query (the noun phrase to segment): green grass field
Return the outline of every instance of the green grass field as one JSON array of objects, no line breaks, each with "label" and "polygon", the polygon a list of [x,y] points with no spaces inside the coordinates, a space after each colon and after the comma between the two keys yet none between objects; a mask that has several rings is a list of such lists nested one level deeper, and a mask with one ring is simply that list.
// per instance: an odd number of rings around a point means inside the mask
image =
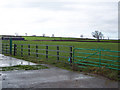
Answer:
[{"label": "green grass field", "polygon": [[[57,41],[30,41],[32,40],[36,40],[42,38],[40,39],[48,40],[52,38],[40,37],[40,38],[36,37],[30,37],[29,39],[27,38],[28,41],[13,41],[13,44],[18,44],[17,47],[17,55],[15,56],[11,55],[14,57],[19,58],[33,62],[38,63],[44,63],[51,64],[58,67],[66,69],[72,70],[72,68],[69,64],[68,58],[59,57],[61,58],[59,59],[61,60],[57,61],[57,57],[55,56],[48,56],[48,58],[47,60],[45,55],[40,55],[39,54],[39,58],[36,58],[36,53],[30,53],[30,56],[28,56],[28,50],[26,49],[23,50],[24,53],[23,54],[24,57],[21,57],[21,44],[27,44],[22,46],[24,47],[22,48],[28,48],[28,44],[31,44],[30,49],[31,47],[30,51],[32,52],[36,52],[36,47],[35,45],[60,45],[73,46],[75,48],[81,48],[94,49],[103,48],[101,49],[113,50],[118,51],[118,45],[120,44],[116,43],[112,43],[106,42],[108,43],[98,42],[71,42],[59,41],[61,42]],[[96,73],[104,76],[114,80],[118,80],[118,75],[117,70],[112,70],[103,68],[101,72],[98,67],[89,67],[89,65],[87,69],[75,68],[75,70],[80,71],[92,73]],[[63,51],[63,50],[69,52],[71,48],[67,47],[60,46],[59,49]],[[71,55],[68,53],[60,52],[59,54],[60,56],[64,56],[68,57]],[[55,46],[49,46],[48,49],[49,50],[55,50],[58,48]],[[57,55],[57,52],[55,51],[48,51],[48,53],[53,55]],[[44,50],[38,50],[38,53],[44,53],[44,54],[47,52]],[[44,46],[38,46],[38,49],[46,49],[46,47]],[[113,57],[109,59],[115,60],[113,59],[118,59]],[[113,55],[114,55],[114,53],[110,53]],[[109,63],[111,62],[107,62],[105,63]],[[87,51],[90,52],[91,54],[91,51]],[[119,53],[115,54],[116,55]],[[63,62],[58,62],[61,61]],[[66,63],[63,63],[64,62]]]},{"label": "green grass field", "polygon": [[24,40],[76,40],[78,38],[69,38],[57,37],[37,37],[27,36],[22,37],[26,39]]},{"label": "green grass field", "polygon": [[[26,39],[24,40],[31,40],[29,41],[34,40],[70,40],[83,41],[98,41],[96,39],[82,38],[74,38],[70,37],[72,38],[66,37],[40,37],[28,36],[24,36],[22,37]],[[102,41],[106,41],[106,42],[110,41],[114,42],[115,41],[120,41],[120,40],[99,40]]]},{"label": "green grass field", "polygon": [[114,50],[118,51],[118,45],[120,44],[116,43],[106,43],[92,42],[66,42],[52,41],[13,41],[13,44],[32,44],[45,45],[61,45],[74,46],[74,48],[90,48],[88,49],[95,48],[93,49],[102,48],[107,49]]}]

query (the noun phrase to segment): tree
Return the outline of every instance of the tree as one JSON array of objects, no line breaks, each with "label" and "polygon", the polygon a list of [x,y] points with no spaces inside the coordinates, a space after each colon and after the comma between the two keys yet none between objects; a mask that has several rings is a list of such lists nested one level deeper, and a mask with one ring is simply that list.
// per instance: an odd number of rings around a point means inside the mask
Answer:
[{"label": "tree", "polygon": [[27,33],[25,33],[25,36],[27,36]]},{"label": "tree", "polygon": [[43,37],[45,37],[45,34],[43,34]]},{"label": "tree", "polygon": [[83,35],[80,35],[81,38],[83,38]]},{"label": "tree", "polygon": [[101,41],[99,40],[103,38],[103,34],[101,32],[97,31],[93,32],[92,31],[92,36],[95,38],[97,38],[97,41]]},{"label": "tree", "polygon": [[18,33],[15,33],[16,36],[18,36]]},{"label": "tree", "polygon": [[105,37],[106,36],[103,36],[103,41]]},{"label": "tree", "polygon": [[54,34],[52,34],[52,37],[54,37]]}]

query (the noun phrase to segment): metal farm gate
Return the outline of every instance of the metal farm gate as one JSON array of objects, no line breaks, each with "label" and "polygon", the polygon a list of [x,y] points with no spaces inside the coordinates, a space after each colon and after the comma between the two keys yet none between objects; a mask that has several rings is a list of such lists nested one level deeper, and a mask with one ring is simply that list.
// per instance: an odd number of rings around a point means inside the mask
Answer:
[{"label": "metal farm gate", "polygon": [[119,65],[120,61],[120,55],[119,57],[120,51],[105,50],[103,49],[94,49],[78,48],[74,48],[73,53],[73,63],[76,64],[77,67],[86,68],[88,68],[92,66],[93,67],[103,67],[116,70],[120,70],[120,63]]}]

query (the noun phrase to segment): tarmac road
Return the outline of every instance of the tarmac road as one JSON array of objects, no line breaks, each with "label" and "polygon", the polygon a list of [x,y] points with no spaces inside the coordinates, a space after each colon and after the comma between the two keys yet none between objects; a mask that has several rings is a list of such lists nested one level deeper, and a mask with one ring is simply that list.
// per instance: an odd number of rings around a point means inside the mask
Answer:
[{"label": "tarmac road", "polygon": [[84,75],[85,74],[69,71],[55,67],[51,67],[50,69],[34,70],[25,71],[21,70],[19,71],[6,71],[2,72],[2,88],[118,88],[118,82],[112,81],[107,79],[103,77],[98,76],[94,76]]},{"label": "tarmac road", "polygon": [[[49,69],[34,70],[30,70],[26,71],[25,70],[13,71],[6,71],[0,72],[1,73],[0,78],[0,83],[2,80],[2,88],[118,88],[118,82],[109,80],[109,79],[103,77],[97,76],[85,75],[82,73],[75,72],[62,69],[48,65],[44,64],[41,64],[50,67]],[[10,57],[7,57],[7,60],[15,60],[15,58]],[[2,60],[5,60],[6,57],[2,57]],[[17,60],[19,61],[20,60],[16,59]]]}]

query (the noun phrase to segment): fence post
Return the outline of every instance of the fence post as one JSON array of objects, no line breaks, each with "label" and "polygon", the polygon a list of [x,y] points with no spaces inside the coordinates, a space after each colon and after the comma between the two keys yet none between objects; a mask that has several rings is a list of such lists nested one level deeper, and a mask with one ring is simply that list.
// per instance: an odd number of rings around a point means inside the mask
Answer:
[{"label": "fence post", "polygon": [[2,42],[2,54],[4,54],[4,44]]},{"label": "fence post", "polygon": [[6,55],[7,53],[7,47],[8,45],[6,43]]},{"label": "fence post", "polygon": [[38,45],[36,45],[36,57],[38,57]]},{"label": "fence post", "polygon": [[75,68],[74,59],[75,53],[75,49],[73,49],[73,57],[72,66],[72,70],[76,69]]},{"label": "fence post", "polygon": [[12,38],[10,38],[10,55],[12,55]]},{"label": "fence post", "polygon": [[28,54],[30,57],[30,45],[28,45]]},{"label": "fence post", "polygon": [[23,57],[23,45],[21,45],[21,57]]},{"label": "fence post", "polygon": [[70,63],[72,66],[72,45],[70,48]]},{"label": "fence post", "polygon": [[46,59],[48,59],[48,45],[46,45]]},{"label": "fence post", "polygon": [[59,46],[57,46],[57,61],[59,61]]},{"label": "fence post", "polygon": [[15,43],[14,45],[14,56],[16,56],[16,49],[17,45]]}]

